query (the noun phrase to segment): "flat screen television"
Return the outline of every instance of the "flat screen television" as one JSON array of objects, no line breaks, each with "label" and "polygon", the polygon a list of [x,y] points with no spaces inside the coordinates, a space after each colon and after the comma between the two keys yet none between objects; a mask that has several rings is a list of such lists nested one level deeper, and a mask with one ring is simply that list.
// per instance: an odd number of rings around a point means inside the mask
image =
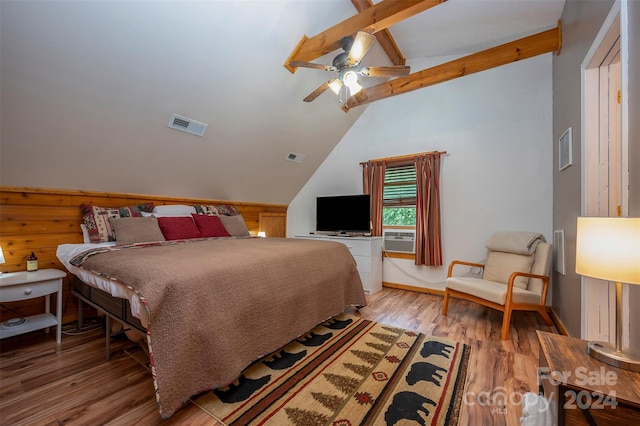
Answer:
[{"label": "flat screen television", "polygon": [[370,195],[360,195],[326,196],[316,198],[316,231],[328,233],[370,233]]}]

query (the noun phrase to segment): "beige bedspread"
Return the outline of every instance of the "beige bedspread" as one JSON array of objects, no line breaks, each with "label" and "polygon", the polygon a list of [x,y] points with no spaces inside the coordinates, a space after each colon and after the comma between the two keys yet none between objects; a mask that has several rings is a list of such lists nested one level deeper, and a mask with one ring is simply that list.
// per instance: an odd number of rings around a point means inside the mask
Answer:
[{"label": "beige bedspread", "polygon": [[146,246],[132,246],[104,249],[97,254],[87,253],[71,261],[77,266],[116,280],[130,287],[139,294],[149,313],[147,333],[154,382],[161,417],[169,417],[195,394],[233,382],[250,362],[275,350],[310,330],[319,323],[341,312],[348,306],[365,306],[366,302],[361,282],[352,256],[344,244],[327,241],[275,238],[193,240],[182,243],[156,243]]}]

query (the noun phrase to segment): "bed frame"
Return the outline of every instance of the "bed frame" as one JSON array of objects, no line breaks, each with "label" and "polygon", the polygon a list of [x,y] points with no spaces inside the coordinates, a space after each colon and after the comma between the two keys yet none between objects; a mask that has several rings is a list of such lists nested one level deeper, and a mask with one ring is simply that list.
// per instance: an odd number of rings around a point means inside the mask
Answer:
[{"label": "bed frame", "polygon": [[106,361],[110,360],[110,344],[112,335],[111,330],[111,320],[114,319],[122,324],[127,328],[146,336],[146,329],[142,324],[139,319],[131,315],[131,310],[129,301],[125,299],[117,298],[104,291],[88,285],[75,276],[74,279],[74,288],[72,292],[78,299],[78,329],[83,328],[83,304],[88,304],[105,315],[106,321]]}]

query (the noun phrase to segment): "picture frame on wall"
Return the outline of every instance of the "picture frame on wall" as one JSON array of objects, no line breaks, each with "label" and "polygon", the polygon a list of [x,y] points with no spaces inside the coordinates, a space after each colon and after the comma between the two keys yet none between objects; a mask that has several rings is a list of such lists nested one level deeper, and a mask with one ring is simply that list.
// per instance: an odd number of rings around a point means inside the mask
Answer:
[{"label": "picture frame on wall", "polygon": [[572,165],[572,129],[570,126],[563,134],[559,139],[558,146],[559,153],[558,157],[558,161],[559,171],[561,171]]},{"label": "picture frame on wall", "polygon": [[553,251],[554,253],[554,270],[562,275],[565,275],[565,267],[564,244],[564,230],[555,230],[554,233]]}]

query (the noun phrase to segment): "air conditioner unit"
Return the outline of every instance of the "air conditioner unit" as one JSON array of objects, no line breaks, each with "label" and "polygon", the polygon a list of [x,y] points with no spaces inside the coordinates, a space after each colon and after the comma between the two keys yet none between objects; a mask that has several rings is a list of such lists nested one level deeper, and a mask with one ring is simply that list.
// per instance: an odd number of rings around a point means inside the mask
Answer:
[{"label": "air conditioner unit", "polygon": [[407,253],[415,253],[415,230],[383,230],[383,250],[388,252]]}]

